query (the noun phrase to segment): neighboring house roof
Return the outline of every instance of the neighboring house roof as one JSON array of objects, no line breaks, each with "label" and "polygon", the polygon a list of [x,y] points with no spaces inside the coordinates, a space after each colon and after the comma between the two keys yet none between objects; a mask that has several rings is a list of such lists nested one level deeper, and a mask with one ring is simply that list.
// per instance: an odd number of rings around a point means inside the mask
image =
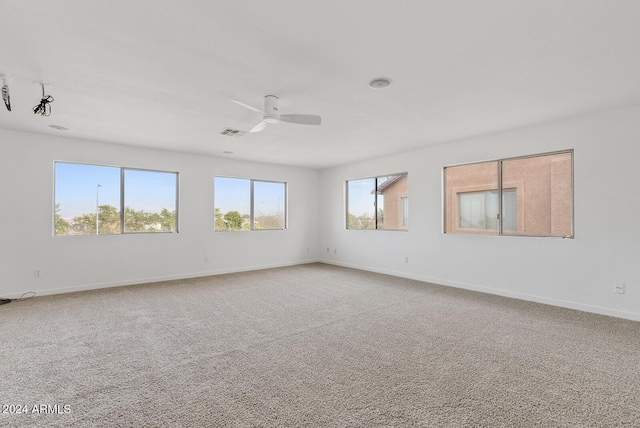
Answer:
[{"label": "neighboring house roof", "polygon": [[[398,175],[392,176],[389,178],[384,182],[377,187],[377,193],[379,194],[383,194],[387,188],[391,186],[394,183],[400,180],[401,179],[406,177],[406,173],[402,175]],[[373,194],[375,191],[374,189],[371,193]]]}]

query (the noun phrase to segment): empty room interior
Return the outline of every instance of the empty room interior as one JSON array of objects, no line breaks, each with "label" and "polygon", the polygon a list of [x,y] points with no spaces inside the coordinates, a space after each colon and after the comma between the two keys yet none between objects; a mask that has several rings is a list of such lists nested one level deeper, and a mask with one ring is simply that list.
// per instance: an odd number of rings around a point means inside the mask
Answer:
[{"label": "empty room interior", "polygon": [[634,1],[323,1],[103,1],[2,1],[0,81],[1,224],[7,226],[0,241],[0,426],[515,426],[637,426],[640,416],[640,233],[635,228],[640,210],[640,2]]}]

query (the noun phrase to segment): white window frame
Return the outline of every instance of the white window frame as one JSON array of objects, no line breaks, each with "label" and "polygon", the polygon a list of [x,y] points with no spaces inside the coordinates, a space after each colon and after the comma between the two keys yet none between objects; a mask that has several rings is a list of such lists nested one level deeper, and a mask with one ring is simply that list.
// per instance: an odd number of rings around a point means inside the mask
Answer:
[{"label": "white window frame", "polygon": [[[219,178],[250,181],[250,185],[249,204],[250,204],[249,213],[250,218],[249,225],[250,225],[249,230],[232,230],[228,229],[222,230],[215,229],[215,213],[214,216],[214,232],[237,232],[260,231],[283,231],[288,229],[288,183],[281,181],[257,179],[253,179],[241,177],[223,176],[214,176],[214,214],[217,207],[215,199],[215,179]],[[255,193],[254,186],[256,182],[261,183],[272,183],[285,185],[284,186],[283,217],[283,228],[255,228]]]},{"label": "white window frame", "polygon": [[[381,220],[378,218],[379,204],[378,198],[379,194],[379,180],[397,176],[404,176],[408,179],[408,172],[403,172],[399,173],[395,173],[370,177],[366,177],[348,180],[345,181],[345,230],[371,230],[394,231],[408,231],[408,226],[401,225],[399,228],[389,228],[379,227]],[[374,228],[368,229],[349,228],[349,183],[362,180],[374,180],[374,190],[371,191],[374,193]],[[400,194],[400,199],[397,201],[400,205],[400,214],[402,217],[402,209],[401,198],[406,198],[408,202],[408,192]],[[401,224],[405,218],[399,218]],[[408,211],[407,213],[407,221],[408,219]],[[385,183],[382,181],[381,185]]]},{"label": "white window frame", "polygon": [[[120,173],[120,187],[119,191],[120,201],[119,205],[120,229],[120,233],[111,233],[107,236],[127,235],[132,234],[145,234],[149,235],[173,233],[179,233],[179,200],[180,174],[176,171],[168,171],[128,167],[77,162],[63,161],[55,160],[53,167],[53,191],[54,195],[53,198],[52,233],[54,237],[69,236],[93,236],[95,234],[71,235],[57,235],[55,227],[55,218],[57,201],[56,198],[56,191],[57,185],[56,180],[57,168],[57,164],[66,164],[119,169]],[[170,174],[174,174],[176,177],[175,202],[175,228],[171,231],[156,231],[141,232],[135,231],[131,232],[125,231],[125,193],[126,189],[125,178],[125,171],[137,171]],[[97,232],[95,235],[102,235]]]},{"label": "white window frame", "polygon": [[[556,151],[522,156],[451,165],[444,167],[442,171],[442,225],[444,234],[454,234],[463,233],[494,236],[541,237],[548,238],[564,238],[575,239],[575,212],[574,189],[574,149],[568,149]],[[503,230],[503,189],[517,188],[522,183],[512,182],[503,182],[502,166],[504,162],[532,158],[536,158],[562,154],[570,154],[571,160],[571,174],[570,178],[571,182],[571,196],[570,235],[559,235],[525,234],[512,233],[508,230]],[[464,188],[448,188],[446,181],[446,169],[456,167],[496,162],[498,170],[498,180],[497,185],[499,206],[498,209],[498,226],[497,233],[485,233],[488,232],[494,232],[494,229],[486,230],[472,229],[468,229],[464,232],[447,232],[447,223],[448,213],[446,208],[448,195],[468,192],[494,190],[494,188],[488,189],[484,186],[480,185],[471,185]],[[454,207],[453,216],[455,221],[460,221],[460,214]],[[518,209],[516,223],[523,221],[522,213]],[[518,191],[515,196],[519,202],[523,196]]]}]

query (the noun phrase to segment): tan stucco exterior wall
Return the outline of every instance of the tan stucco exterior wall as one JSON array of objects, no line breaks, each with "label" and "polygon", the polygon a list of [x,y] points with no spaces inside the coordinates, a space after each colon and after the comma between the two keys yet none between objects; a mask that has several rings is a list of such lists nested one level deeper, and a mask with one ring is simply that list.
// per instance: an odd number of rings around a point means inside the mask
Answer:
[{"label": "tan stucco exterior wall", "polygon": [[402,221],[402,204],[401,199],[408,196],[408,176],[404,175],[384,190],[384,212],[383,229],[407,229],[409,226],[403,226]]},{"label": "tan stucco exterior wall", "polygon": [[[572,175],[572,153],[563,153],[527,158],[507,160],[502,162],[503,189],[516,189],[516,217],[516,231],[502,231],[507,234],[553,236],[572,236],[572,208],[573,204]],[[498,161],[445,168],[445,233],[497,234],[497,230],[460,229],[458,193],[498,190]]]}]

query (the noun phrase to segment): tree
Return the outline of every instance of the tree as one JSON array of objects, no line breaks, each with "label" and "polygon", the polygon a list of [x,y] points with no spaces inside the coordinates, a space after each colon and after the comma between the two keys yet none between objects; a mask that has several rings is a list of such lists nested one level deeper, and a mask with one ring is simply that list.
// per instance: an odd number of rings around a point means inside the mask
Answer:
[{"label": "tree", "polygon": [[60,204],[56,204],[55,207],[55,235],[67,235],[69,232],[69,225],[66,220],[61,217],[59,213],[60,209]]},{"label": "tree", "polygon": [[226,230],[232,230],[237,231],[242,230],[243,223],[243,219],[241,215],[238,211],[230,211],[223,215],[224,222],[226,223]]},{"label": "tree", "polygon": [[173,231],[177,229],[176,220],[176,211],[170,211],[164,207],[159,214],[159,222],[161,225],[163,231]]},{"label": "tree", "polygon": [[72,231],[71,235],[83,235],[94,234],[96,233],[95,224],[95,215],[84,214],[84,215],[77,217],[73,218]]},{"label": "tree", "polygon": [[272,214],[274,215],[263,215],[259,216],[254,219],[254,225],[255,229],[284,229],[284,215]]},{"label": "tree", "polygon": [[[116,234],[120,233],[120,214],[115,206],[107,205],[100,205],[98,210],[99,214],[99,228],[100,234]],[[95,233],[95,226],[94,231]]]},{"label": "tree", "polygon": [[221,213],[219,208],[215,208],[214,213],[215,222],[214,225],[215,230],[220,231],[224,230],[228,230],[227,226],[224,220],[222,213]]},{"label": "tree", "polygon": [[148,220],[149,214],[144,212],[143,210],[137,211],[129,207],[125,207],[125,214],[124,219],[126,232],[144,232],[149,229],[148,224],[149,226]]},{"label": "tree", "polygon": [[[176,230],[176,212],[164,208],[158,213],[149,213],[142,210],[138,211],[126,206],[125,211],[125,218],[126,232],[139,232],[162,231],[170,232]],[[96,234],[96,213],[84,214],[73,219],[71,226],[57,214],[58,209],[56,209],[56,235],[64,234],[77,235],[81,235]],[[110,205],[100,205],[98,211],[99,234],[121,234],[120,213],[117,208]],[[63,230],[66,224],[67,231]]]},{"label": "tree", "polygon": [[[120,215],[116,207],[109,205],[100,205],[98,211],[99,234],[116,234],[120,233]],[[90,214],[84,214],[73,219],[72,232],[73,235],[81,235],[96,234],[96,216],[95,212]]]},{"label": "tree", "polygon": [[375,229],[375,221],[373,217],[365,213],[361,214],[360,216],[356,216],[352,213],[348,213],[347,225],[349,229]]}]

